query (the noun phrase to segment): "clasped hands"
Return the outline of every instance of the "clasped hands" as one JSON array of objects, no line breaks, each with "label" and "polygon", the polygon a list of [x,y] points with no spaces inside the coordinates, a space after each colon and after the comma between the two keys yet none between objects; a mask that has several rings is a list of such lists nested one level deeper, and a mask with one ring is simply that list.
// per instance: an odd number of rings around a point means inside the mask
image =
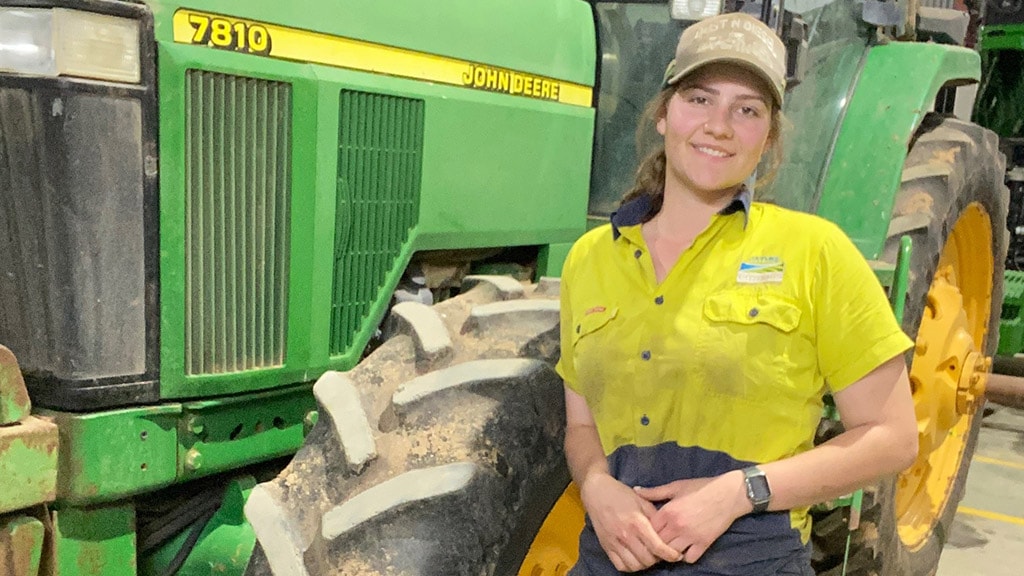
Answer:
[{"label": "clasped hands", "polygon": [[[651,488],[631,488],[606,474],[593,475],[581,489],[581,496],[602,547],[618,571],[635,572],[649,567],[659,562],[696,562],[720,535],[725,532],[735,519],[750,511],[750,506],[741,490],[743,485],[742,473],[732,472],[717,477],[682,480]],[[660,509],[654,506],[664,501]]]}]

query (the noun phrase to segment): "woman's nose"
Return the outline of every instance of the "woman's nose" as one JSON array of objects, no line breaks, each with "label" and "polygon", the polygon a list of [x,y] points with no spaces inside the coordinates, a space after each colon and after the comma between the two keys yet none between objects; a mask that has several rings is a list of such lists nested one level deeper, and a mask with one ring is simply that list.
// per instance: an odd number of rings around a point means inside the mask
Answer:
[{"label": "woman's nose", "polygon": [[723,107],[715,107],[710,112],[707,120],[704,125],[704,132],[717,138],[729,137],[732,133],[731,117],[727,108]]}]

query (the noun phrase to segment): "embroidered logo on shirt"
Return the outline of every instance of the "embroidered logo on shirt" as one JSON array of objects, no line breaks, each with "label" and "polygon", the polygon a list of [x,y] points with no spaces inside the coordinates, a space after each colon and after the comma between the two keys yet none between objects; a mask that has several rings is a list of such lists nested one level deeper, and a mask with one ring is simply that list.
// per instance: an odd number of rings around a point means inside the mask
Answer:
[{"label": "embroidered logo on shirt", "polygon": [[606,308],[602,306],[595,306],[585,311],[584,316],[585,316],[596,313],[605,312]]},{"label": "embroidered logo on shirt", "polygon": [[784,269],[784,264],[780,258],[776,256],[761,256],[750,258],[742,262],[739,269],[737,277],[737,283],[746,284],[777,283],[781,283],[783,279]]}]

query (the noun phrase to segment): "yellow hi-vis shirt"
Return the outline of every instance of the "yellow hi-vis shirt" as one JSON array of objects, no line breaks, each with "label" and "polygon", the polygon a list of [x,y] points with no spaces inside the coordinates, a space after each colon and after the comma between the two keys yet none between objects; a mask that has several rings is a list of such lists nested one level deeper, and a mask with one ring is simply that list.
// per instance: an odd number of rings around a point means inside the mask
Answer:
[{"label": "yellow hi-vis shirt", "polygon": [[[561,358],[556,368],[568,387],[585,398],[592,413],[613,474],[628,485],[655,486],[679,479],[713,476],[754,464],[778,460],[811,449],[823,406],[823,393],[840,391],[913,345],[895,319],[883,290],[861,253],[835,224],[816,216],[751,201],[744,190],[725,211],[716,215],[659,285],[640,225],[651,206],[645,197],[626,204],[612,218],[612,223],[590,231],[575,243],[563,267],[561,294]],[[744,516],[715,545],[720,551],[767,536],[772,548],[806,545],[811,527],[806,508],[787,512]]]}]

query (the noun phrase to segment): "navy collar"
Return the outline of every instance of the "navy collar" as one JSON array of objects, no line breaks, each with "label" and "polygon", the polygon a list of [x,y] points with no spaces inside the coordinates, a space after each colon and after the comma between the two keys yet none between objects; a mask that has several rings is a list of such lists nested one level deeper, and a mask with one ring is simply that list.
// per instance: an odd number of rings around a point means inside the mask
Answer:
[{"label": "navy collar", "polygon": [[[610,217],[613,235],[613,239],[617,240],[621,234],[620,227],[639,225],[646,221],[651,214],[652,206],[651,196],[644,195],[633,199],[621,205]],[[745,217],[744,226],[749,219],[749,213],[752,200],[752,194],[746,186],[742,186],[729,204],[718,213],[726,216],[743,210]]]}]

